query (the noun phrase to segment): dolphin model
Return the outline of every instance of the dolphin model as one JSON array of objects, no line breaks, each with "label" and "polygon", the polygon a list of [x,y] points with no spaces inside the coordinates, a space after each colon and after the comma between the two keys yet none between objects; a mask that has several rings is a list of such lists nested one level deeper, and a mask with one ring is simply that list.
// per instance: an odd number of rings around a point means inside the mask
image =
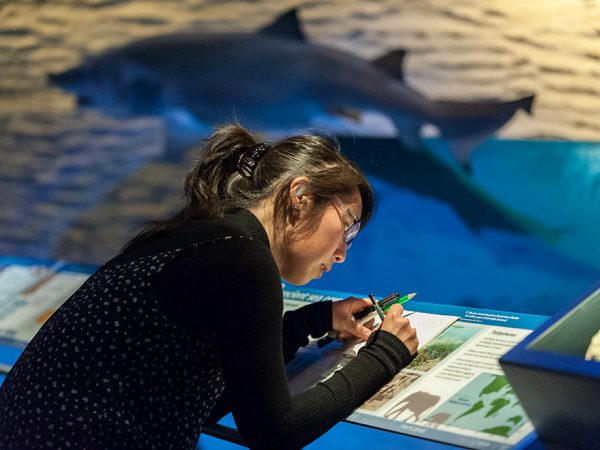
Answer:
[{"label": "dolphin model", "polygon": [[205,136],[215,124],[236,120],[252,129],[268,133],[274,130],[292,130],[310,126],[314,117],[341,113],[356,118],[363,111],[377,111],[388,116],[396,126],[398,138],[411,149],[419,148],[421,127],[428,124],[435,126],[457,160],[468,167],[471,150],[501,127],[521,108],[531,114],[533,95],[507,102],[457,102],[431,101],[406,85],[402,78],[403,50],[393,51],[373,61],[368,61],[344,52],[307,42],[301,30],[295,10],[290,10],[257,33],[201,34],[179,34],[154,37],[134,42],[89,58],[80,66],[62,73],[49,75],[50,82],[75,95],[80,106],[95,108],[112,117],[129,118],[150,115],[161,116],[166,120],[168,142],[184,147]]}]

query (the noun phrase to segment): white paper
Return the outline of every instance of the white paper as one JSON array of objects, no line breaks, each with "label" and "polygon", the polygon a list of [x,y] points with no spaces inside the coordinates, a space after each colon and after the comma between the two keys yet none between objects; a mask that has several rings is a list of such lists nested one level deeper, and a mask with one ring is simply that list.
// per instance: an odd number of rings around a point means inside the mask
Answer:
[{"label": "white paper", "polygon": [[[450,316],[417,312],[405,311],[404,316],[407,317],[412,327],[416,329],[419,344],[418,349],[420,349],[426,345],[432,339],[453,323],[460,319],[456,316]],[[355,356],[360,349],[365,345],[365,342],[361,342],[352,346],[345,350],[346,356]]]}]

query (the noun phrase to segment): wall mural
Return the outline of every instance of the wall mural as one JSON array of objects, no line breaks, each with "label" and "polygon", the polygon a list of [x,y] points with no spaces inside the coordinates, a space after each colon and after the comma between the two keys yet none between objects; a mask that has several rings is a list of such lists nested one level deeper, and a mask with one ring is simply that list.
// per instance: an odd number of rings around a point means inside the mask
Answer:
[{"label": "wall mural", "polygon": [[[430,101],[403,83],[402,61],[405,50],[394,50],[371,62],[341,51],[309,43],[301,29],[296,10],[292,9],[255,33],[184,33],[155,37],[135,42],[88,59],[81,65],[65,72],[50,75],[50,81],[74,95],[78,105],[96,109],[110,116],[121,119],[158,115],[165,120],[168,146],[164,151],[173,155],[173,145],[184,150],[207,134],[215,123],[223,123],[236,119],[252,129],[272,133],[276,130],[284,132],[311,125],[315,117],[339,114],[360,120],[361,110],[375,110],[383,113],[394,122],[398,138],[411,149],[419,147],[420,130],[426,125],[435,126],[457,160],[468,166],[471,151],[509,120],[519,108],[531,113],[533,95],[508,102],[464,102]],[[177,145],[180,133],[195,138],[193,142]]]},{"label": "wall mural", "polygon": [[311,128],[337,134],[343,150],[364,167],[379,195],[378,215],[353,247],[346,263],[312,286],[354,292],[419,291],[419,300],[548,314],[586,289],[600,274],[600,192],[600,127],[594,117],[600,112],[597,84],[600,73],[600,47],[597,27],[600,5],[592,1],[523,2],[513,1],[325,1],[321,2],[188,0],[176,2],[86,0],[81,2],[24,4],[10,1],[0,7],[0,59],[4,71],[0,84],[0,183],[5,194],[0,206],[0,253],[98,263],[110,257],[130,235],[130,227],[176,209],[181,180],[194,145],[217,123],[236,120],[272,139]]}]

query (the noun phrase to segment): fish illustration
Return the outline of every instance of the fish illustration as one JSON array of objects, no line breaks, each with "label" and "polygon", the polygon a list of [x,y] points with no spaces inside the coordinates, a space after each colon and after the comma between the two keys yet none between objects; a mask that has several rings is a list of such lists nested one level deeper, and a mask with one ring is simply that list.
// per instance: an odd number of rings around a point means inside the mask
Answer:
[{"label": "fish illustration", "polygon": [[292,9],[256,33],[228,33],[224,34],[184,33],[147,38],[88,58],[79,66],[61,73],[48,75],[50,82],[75,95],[79,106],[95,108],[110,116],[124,118],[159,116],[164,119],[167,131],[167,142],[171,148],[184,148],[207,135],[213,125],[235,120],[252,129],[267,133],[309,127],[315,117],[339,114],[356,118],[364,111],[377,111],[388,116],[396,126],[398,139],[411,150],[420,148],[421,129],[427,124],[435,126],[457,160],[467,167],[473,149],[500,128],[520,109],[531,113],[533,95],[510,101],[481,101],[463,102],[431,101],[405,84],[402,74],[403,50],[395,50],[371,62],[345,52],[308,42],[301,29],[296,10]]}]

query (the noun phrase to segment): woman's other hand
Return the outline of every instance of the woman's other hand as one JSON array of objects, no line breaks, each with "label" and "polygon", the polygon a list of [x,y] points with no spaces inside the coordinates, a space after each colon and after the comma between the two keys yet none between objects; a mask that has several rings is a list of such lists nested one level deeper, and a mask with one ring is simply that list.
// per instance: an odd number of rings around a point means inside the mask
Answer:
[{"label": "woman's other hand", "polygon": [[412,355],[416,354],[418,347],[418,339],[416,331],[411,325],[409,319],[402,316],[404,309],[401,305],[395,304],[390,307],[386,314],[385,320],[381,323],[381,329],[391,333],[398,337],[406,346]]},{"label": "woman's other hand", "polygon": [[332,302],[332,329],[337,332],[337,336],[338,340],[342,340],[356,337],[363,340],[367,339],[371,333],[371,327],[373,320],[362,325],[355,321],[353,315],[373,305],[369,298],[362,298],[350,297],[343,300]]}]

